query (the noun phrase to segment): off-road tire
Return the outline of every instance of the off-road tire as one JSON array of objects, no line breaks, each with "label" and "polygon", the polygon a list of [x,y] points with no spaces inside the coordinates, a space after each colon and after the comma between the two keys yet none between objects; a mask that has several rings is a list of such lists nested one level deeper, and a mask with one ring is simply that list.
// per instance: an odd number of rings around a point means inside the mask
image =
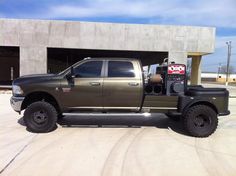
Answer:
[{"label": "off-road tire", "polygon": [[185,129],[191,136],[198,137],[207,137],[214,133],[218,125],[218,118],[217,114],[214,109],[206,105],[196,105],[194,106],[189,108],[186,113],[183,119],[184,119],[184,125]]},{"label": "off-road tire", "polygon": [[35,133],[44,133],[52,131],[56,128],[57,118],[57,112],[54,106],[47,102],[42,101],[38,101],[31,104],[25,110],[23,118],[26,125],[27,129],[28,130]]}]

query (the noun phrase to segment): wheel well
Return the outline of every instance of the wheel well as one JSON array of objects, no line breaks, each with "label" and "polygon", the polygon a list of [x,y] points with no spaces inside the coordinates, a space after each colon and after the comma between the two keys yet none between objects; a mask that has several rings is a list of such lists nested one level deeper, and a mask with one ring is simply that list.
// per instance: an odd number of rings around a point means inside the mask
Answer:
[{"label": "wheel well", "polygon": [[25,97],[25,98],[22,104],[21,110],[24,110],[25,109],[31,104],[38,101],[44,101],[49,103],[55,107],[58,113],[60,113],[60,108],[56,100],[53,96],[48,93],[44,92],[34,92],[29,94]]},{"label": "wheel well", "polygon": [[198,101],[200,102],[193,103],[193,104],[189,106],[189,108],[194,106],[197,105],[205,105],[211,107],[218,115],[218,111],[215,105],[209,102],[205,101]]}]

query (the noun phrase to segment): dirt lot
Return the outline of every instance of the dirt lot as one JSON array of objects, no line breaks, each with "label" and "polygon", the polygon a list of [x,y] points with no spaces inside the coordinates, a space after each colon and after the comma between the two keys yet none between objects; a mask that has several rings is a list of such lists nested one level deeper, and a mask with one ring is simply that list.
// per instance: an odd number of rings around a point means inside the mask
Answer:
[{"label": "dirt lot", "polygon": [[[175,123],[167,118],[163,115],[159,115],[148,117],[135,116],[129,117],[120,116],[112,117],[104,117],[100,116],[96,117],[87,116],[75,117],[69,117],[62,123],[66,124],[70,122],[80,124],[81,126],[64,127],[60,126],[53,132],[46,134],[34,134],[27,131],[21,119],[22,115],[19,115],[11,109],[9,102],[10,94],[0,94],[0,171],[2,175],[21,175],[25,176],[44,175],[80,175],[92,176],[105,175],[109,176],[116,175],[125,175],[129,176],[134,175],[164,175],[198,176],[209,175],[213,176],[221,175],[232,176],[236,174],[236,98],[230,99],[230,108],[232,115],[220,118],[219,128],[212,136],[203,139],[186,136],[180,123]],[[107,125],[98,128],[97,124],[102,125]],[[107,124],[115,124],[112,127]],[[127,125],[135,125],[131,127],[127,127]]]}]

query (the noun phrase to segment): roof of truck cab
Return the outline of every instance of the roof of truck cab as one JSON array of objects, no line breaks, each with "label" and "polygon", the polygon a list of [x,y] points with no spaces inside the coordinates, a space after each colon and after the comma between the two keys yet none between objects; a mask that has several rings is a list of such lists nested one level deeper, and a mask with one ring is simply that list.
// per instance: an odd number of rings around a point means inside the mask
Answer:
[{"label": "roof of truck cab", "polygon": [[84,59],[79,61],[75,63],[71,66],[59,73],[59,75],[66,73],[70,68],[71,67],[73,67],[84,61],[89,60],[114,60],[129,61],[141,61],[138,59],[132,58],[128,58],[114,57],[108,57],[110,58],[106,57],[95,57],[97,58],[93,57],[95,58],[89,57],[85,58]]},{"label": "roof of truck cab", "polygon": [[128,61],[133,60],[139,61],[138,60],[140,59],[134,58],[128,58],[114,57],[93,57],[95,58],[87,57],[89,58],[84,58],[84,60],[130,60]]}]

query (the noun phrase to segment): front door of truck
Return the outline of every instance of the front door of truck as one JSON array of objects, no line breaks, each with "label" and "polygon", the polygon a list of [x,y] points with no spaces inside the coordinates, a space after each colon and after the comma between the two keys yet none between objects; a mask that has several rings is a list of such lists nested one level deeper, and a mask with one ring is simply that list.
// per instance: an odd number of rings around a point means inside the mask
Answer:
[{"label": "front door of truck", "polygon": [[139,109],[141,103],[142,95],[142,87],[141,83],[142,83],[140,75],[140,69],[137,68],[138,64],[135,62],[124,60],[109,60],[111,61],[106,61],[106,68],[105,75],[103,83],[103,97],[104,109],[110,109],[131,110],[131,109],[135,110]]},{"label": "front door of truck", "polygon": [[103,80],[102,75],[103,65],[103,61],[101,60],[97,61],[91,60],[87,60],[89,61],[86,61],[74,68],[74,72],[72,80],[68,81],[67,82],[65,87],[62,83],[63,100],[62,100],[65,107],[69,107],[71,109],[95,109],[93,108],[101,109],[103,108],[102,103],[102,94]]}]

